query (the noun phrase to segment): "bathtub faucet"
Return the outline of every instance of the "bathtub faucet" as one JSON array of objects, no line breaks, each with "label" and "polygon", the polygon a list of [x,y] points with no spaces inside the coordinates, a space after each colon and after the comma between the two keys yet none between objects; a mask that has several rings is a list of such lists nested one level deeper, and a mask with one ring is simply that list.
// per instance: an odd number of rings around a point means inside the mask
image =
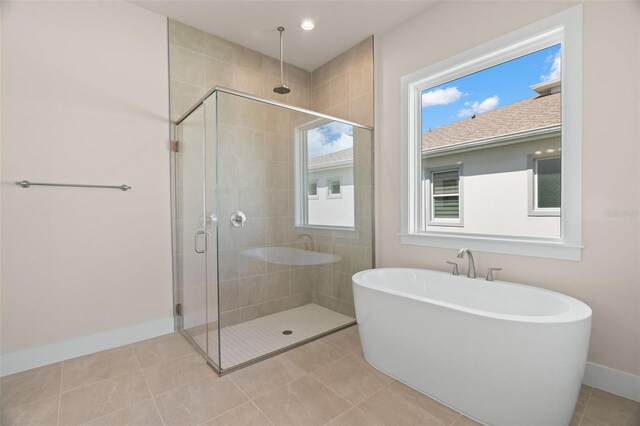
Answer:
[{"label": "bathtub faucet", "polygon": [[470,278],[476,278],[476,274],[474,261],[473,256],[471,252],[468,248],[464,248],[459,251],[457,257],[461,259],[464,258],[465,252],[468,256],[468,270],[467,277]]}]

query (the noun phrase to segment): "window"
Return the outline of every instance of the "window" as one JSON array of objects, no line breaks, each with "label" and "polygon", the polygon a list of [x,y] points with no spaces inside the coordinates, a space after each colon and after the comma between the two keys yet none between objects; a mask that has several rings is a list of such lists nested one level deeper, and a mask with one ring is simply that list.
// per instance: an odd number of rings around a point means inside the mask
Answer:
[{"label": "window", "polygon": [[534,154],[529,156],[528,160],[530,177],[529,182],[529,216],[560,216],[561,212],[561,191],[562,187],[561,170],[561,157],[552,155],[543,156]]},{"label": "window", "polygon": [[535,204],[537,209],[559,209],[561,204],[561,161],[560,157],[555,157],[551,158],[541,158],[535,160],[536,191]]},{"label": "window", "polygon": [[328,185],[327,183],[328,191],[328,198],[340,198],[341,196],[341,182],[340,178],[333,178],[328,180]]},{"label": "window", "polygon": [[[402,78],[403,116],[403,172],[402,191],[403,209],[401,239],[403,243],[452,248],[466,247],[485,251],[579,260],[581,244],[581,32],[582,8],[577,6],[413,73]],[[465,164],[464,176],[457,165]]]},{"label": "window", "polygon": [[460,207],[461,203],[460,180],[460,169],[452,169],[433,171],[427,170],[427,175],[429,191],[429,198],[430,208],[426,209],[430,214],[429,223],[435,225],[461,225],[461,212]]},{"label": "window", "polygon": [[310,121],[297,127],[295,135],[296,143],[295,181],[296,189],[295,196],[296,226],[306,227],[354,230],[355,224],[354,126],[350,124],[313,117]]},{"label": "window", "polygon": [[317,180],[313,180],[315,181],[310,181],[308,184],[308,196],[310,199],[314,199],[318,198],[318,184]]}]

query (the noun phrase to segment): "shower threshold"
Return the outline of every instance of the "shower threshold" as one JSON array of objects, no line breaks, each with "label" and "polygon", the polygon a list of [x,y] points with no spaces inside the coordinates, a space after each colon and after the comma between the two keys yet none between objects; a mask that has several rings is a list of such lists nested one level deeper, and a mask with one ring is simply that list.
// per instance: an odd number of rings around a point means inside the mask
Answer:
[{"label": "shower threshold", "polygon": [[[222,373],[250,363],[346,327],[355,323],[355,319],[312,303],[303,306],[222,328],[220,338],[222,348],[221,355]],[[217,358],[219,343],[217,330],[209,332],[209,350],[211,358]],[[194,342],[201,347],[205,347],[205,333],[193,337]]]}]

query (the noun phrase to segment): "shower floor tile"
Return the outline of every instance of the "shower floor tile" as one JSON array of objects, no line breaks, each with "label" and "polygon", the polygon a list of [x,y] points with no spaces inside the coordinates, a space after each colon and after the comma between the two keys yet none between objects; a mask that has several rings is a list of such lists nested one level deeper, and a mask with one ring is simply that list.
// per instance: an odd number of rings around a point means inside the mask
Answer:
[{"label": "shower floor tile", "polygon": [[[354,318],[349,317],[315,304],[308,304],[301,307],[269,315],[231,326],[223,328],[220,338],[222,349],[221,357],[223,371],[225,370],[306,340],[318,335],[346,325],[354,321]],[[209,352],[212,359],[217,360],[218,348],[218,330],[209,332]],[[194,340],[204,348],[204,334],[194,337]],[[283,334],[287,329],[292,334]]]}]

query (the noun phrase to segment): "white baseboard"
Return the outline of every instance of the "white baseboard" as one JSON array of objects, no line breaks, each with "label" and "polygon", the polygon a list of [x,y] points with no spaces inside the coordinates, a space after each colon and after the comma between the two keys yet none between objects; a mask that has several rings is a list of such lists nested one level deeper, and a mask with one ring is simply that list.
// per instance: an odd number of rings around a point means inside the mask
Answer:
[{"label": "white baseboard", "polygon": [[0,354],[0,377],[38,367],[88,354],[144,340],[174,332],[174,320],[172,316],[158,320],[103,332],[37,347]]},{"label": "white baseboard", "polygon": [[594,363],[587,362],[583,383],[590,386],[636,401],[640,402],[640,376],[637,376]]}]

